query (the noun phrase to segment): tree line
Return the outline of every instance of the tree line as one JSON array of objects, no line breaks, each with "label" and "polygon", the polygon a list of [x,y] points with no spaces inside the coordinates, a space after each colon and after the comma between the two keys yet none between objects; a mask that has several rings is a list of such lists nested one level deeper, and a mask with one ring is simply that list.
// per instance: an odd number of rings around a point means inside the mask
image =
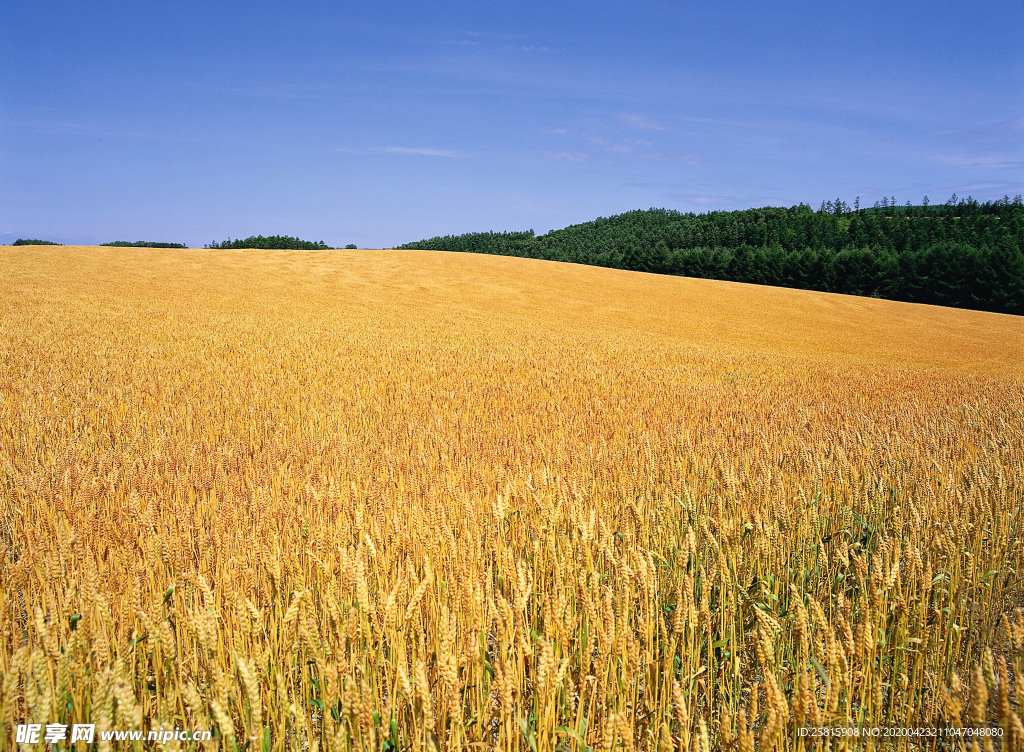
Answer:
[{"label": "tree line", "polygon": [[99,245],[106,247],[123,247],[156,248],[177,248],[181,249],[188,248],[187,244],[164,242],[136,241],[135,242],[123,241],[113,241],[115,242],[104,243]]},{"label": "tree line", "polygon": [[203,247],[211,249],[268,249],[281,250],[285,249],[304,250],[329,250],[333,248],[322,241],[315,242],[301,240],[296,237],[276,235],[266,237],[259,235],[249,237],[244,239],[228,240],[221,242],[213,242]]},{"label": "tree line", "polygon": [[[302,240],[296,237],[276,235],[266,237],[259,235],[241,239],[229,239],[222,242],[213,242],[203,247],[209,249],[265,249],[282,250],[286,249],[305,250],[333,250],[333,248],[322,241],[311,242]],[[184,249],[190,247],[185,244],[165,242],[137,241],[114,241],[99,245],[106,247],[170,248]],[[54,242],[35,239],[22,239],[18,238],[12,245],[18,246],[25,245],[62,245]],[[356,244],[347,244],[344,249],[357,249]]]},{"label": "tree line", "polygon": [[804,203],[788,208],[768,207],[737,211],[719,211],[696,214],[663,209],[638,210],[560,229],[537,237],[533,232],[490,232],[438,237],[403,245],[400,249],[424,249],[517,256],[587,264],[630,270],[797,288],[1024,315],[1024,204],[1020,196],[981,203],[972,198],[958,199],[955,195],[943,204],[897,204],[895,196],[862,208],[858,199],[852,206],[839,199],[822,203],[817,210]]},{"label": "tree line", "polygon": [[[187,245],[178,243],[161,242],[139,241],[132,242],[126,241],[114,241],[99,245],[103,247],[137,247],[160,248],[179,248],[183,249],[188,247]],[[15,246],[30,245],[63,245],[55,242],[36,239],[23,239],[19,238],[11,244]]]}]

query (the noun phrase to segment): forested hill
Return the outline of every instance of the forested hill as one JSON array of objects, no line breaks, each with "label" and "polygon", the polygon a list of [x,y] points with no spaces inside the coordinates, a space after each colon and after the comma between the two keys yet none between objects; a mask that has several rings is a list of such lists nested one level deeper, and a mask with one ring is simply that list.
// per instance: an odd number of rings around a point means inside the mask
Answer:
[{"label": "forested hill", "polygon": [[631,270],[754,283],[994,311],[1024,315],[1024,204],[1019,196],[986,203],[953,198],[943,205],[900,206],[887,201],[872,208],[854,209],[841,200],[825,203],[816,211],[807,205],[697,214],[661,209],[639,210],[568,227],[540,236],[527,232],[490,232],[438,237],[398,246],[402,248],[499,254],[588,264]]},{"label": "forested hill", "polygon": [[232,249],[296,250],[334,250],[322,241],[305,241],[296,237],[276,235],[266,237],[259,235],[241,239],[233,240],[229,239],[221,242],[212,242],[203,248],[227,250]]}]

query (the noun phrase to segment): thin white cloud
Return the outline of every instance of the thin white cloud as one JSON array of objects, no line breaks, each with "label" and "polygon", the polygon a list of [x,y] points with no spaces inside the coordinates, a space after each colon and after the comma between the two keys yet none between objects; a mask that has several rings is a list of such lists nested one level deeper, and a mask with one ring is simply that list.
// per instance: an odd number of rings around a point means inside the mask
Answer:
[{"label": "thin white cloud", "polygon": [[635,144],[645,145],[649,145],[650,142],[616,142],[602,137],[594,136],[586,137],[586,141],[594,147],[603,151],[624,154],[632,154],[635,149]]},{"label": "thin white cloud", "polygon": [[654,146],[653,142],[640,139],[624,139],[620,141],[613,141],[609,139],[597,136],[589,136],[584,138],[592,149],[603,151],[641,160],[661,162],[679,162],[689,165],[701,164],[700,155],[669,152],[652,151],[645,148]]},{"label": "thin white cloud", "polygon": [[1024,161],[1000,155],[952,154],[935,154],[932,159],[941,163],[955,166],[978,167],[984,167],[998,169],[1019,169],[1024,168]]},{"label": "thin white cloud", "polygon": [[379,147],[370,151],[392,154],[415,155],[445,157],[457,157],[457,152],[445,150],[422,148],[398,147]]},{"label": "thin white cloud", "polygon": [[696,193],[677,193],[673,192],[662,194],[662,197],[683,204],[706,210],[716,210],[748,208],[743,202],[732,196],[713,195]]},{"label": "thin white cloud", "polygon": [[961,198],[968,192],[974,191],[986,193],[997,198],[999,193],[1007,193],[1011,195],[1022,192],[1022,187],[1021,183],[1013,183],[1002,181],[987,181],[948,186],[937,191],[939,194],[956,192]]},{"label": "thin white cloud", "polygon": [[792,200],[770,195],[748,195],[734,196],[687,192],[670,192],[661,194],[661,198],[704,211],[739,209],[768,206],[787,207],[794,204]]},{"label": "thin white cloud", "polygon": [[638,152],[633,155],[637,158],[649,161],[664,162],[678,162],[688,165],[700,165],[702,161],[699,155],[689,154],[680,154],[657,152]]},{"label": "thin white cloud", "polygon": [[622,113],[617,117],[621,122],[636,129],[650,131],[657,131],[664,130],[665,126],[659,122],[640,114],[632,113]]},{"label": "thin white cloud", "polygon": [[1024,117],[1019,117],[979,123],[971,123],[954,128],[934,131],[932,135],[949,137],[950,136],[956,137],[962,141],[967,140],[983,143],[989,143],[1019,140],[1021,132],[1024,131]]},{"label": "thin white cloud", "polygon": [[357,154],[378,153],[445,157],[455,157],[459,154],[455,151],[423,148],[401,147],[381,147],[365,149],[359,149],[347,147],[335,147],[334,151],[339,152]]},{"label": "thin white cloud", "polygon": [[559,53],[563,50],[551,48],[546,46],[536,46],[522,45],[518,46],[510,45],[505,45],[501,47],[504,50],[524,52],[549,53]]},{"label": "thin white cloud", "polygon": [[585,152],[565,150],[548,150],[540,152],[548,159],[558,161],[581,162],[589,161],[595,159],[594,155]]},{"label": "thin white cloud", "polygon": [[726,185],[732,187],[740,187],[749,184],[751,179],[749,174],[740,174],[738,175],[713,177],[712,182],[717,184]]}]

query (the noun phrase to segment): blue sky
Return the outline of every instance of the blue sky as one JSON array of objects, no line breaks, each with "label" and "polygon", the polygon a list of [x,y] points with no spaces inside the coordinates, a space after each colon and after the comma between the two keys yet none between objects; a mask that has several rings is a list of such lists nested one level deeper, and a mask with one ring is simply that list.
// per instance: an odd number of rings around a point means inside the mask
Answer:
[{"label": "blue sky", "polygon": [[251,234],[290,234],[335,245],[388,246],[437,234],[487,230],[550,229],[638,208],[661,207],[698,211],[842,199],[946,200],[952,192],[987,199],[1024,192],[1024,3],[1018,2],[535,2],[90,2],[4,1],[0,13],[0,243],[31,236],[70,244],[143,239],[201,244]]}]

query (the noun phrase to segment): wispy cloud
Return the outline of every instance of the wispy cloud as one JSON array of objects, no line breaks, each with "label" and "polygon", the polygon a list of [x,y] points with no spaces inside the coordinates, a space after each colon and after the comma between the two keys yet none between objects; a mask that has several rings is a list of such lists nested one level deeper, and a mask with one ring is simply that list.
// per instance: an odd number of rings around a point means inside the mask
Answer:
[{"label": "wispy cloud", "polygon": [[443,157],[456,157],[458,152],[446,150],[423,148],[399,147],[380,147],[382,148],[371,149],[371,151],[392,154],[415,155]]},{"label": "wispy cloud", "polygon": [[634,181],[622,183],[623,187],[654,188],[676,188],[681,187],[681,184],[677,182],[655,182]]},{"label": "wispy cloud", "polygon": [[423,148],[403,147],[392,146],[388,147],[377,147],[366,149],[358,149],[347,147],[335,147],[334,151],[338,152],[358,154],[377,153],[408,155],[443,157],[454,157],[458,156],[458,152],[447,150]]},{"label": "wispy cloud", "polygon": [[323,99],[338,95],[343,92],[343,88],[336,85],[317,83],[281,82],[247,86],[238,86],[198,83],[189,85],[195,87],[203,87],[222,94],[233,95],[244,97],[282,99]]},{"label": "wispy cloud", "polygon": [[546,150],[541,152],[547,159],[556,161],[583,162],[594,160],[596,157],[592,154],[582,151],[560,150]]},{"label": "wispy cloud", "polygon": [[623,154],[633,154],[637,146],[647,146],[652,144],[646,141],[625,140],[621,141],[613,141],[604,137],[594,136],[589,136],[585,139],[592,147],[602,151]]},{"label": "wispy cloud", "polygon": [[619,155],[623,157],[658,162],[678,162],[690,165],[701,164],[700,155],[690,154],[682,154],[670,151],[653,151],[647,147],[656,146],[653,142],[640,139],[624,139],[616,141],[597,136],[584,137],[591,149]]},{"label": "wispy cloud", "polygon": [[676,162],[688,165],[697,165],[702,164],[701,156],[693,154],[683,154],[659,152],[638,152],[633,155],[637,158],[649,161],[664,162]]},{"label": "wispy cloud", "polygon": [[481,31],[461,31],[446,39],[415,37],[409,40],[416,44],[455,47],[473,47],[491,51],[498,50],[505,52],[545,53],[559,54],[564,53],[565,49],[541,45],[523,43],[518,35],[503,34]]},{"label": "wispy cloud", "polygon": [[712,179],[712,182],[722,185],[733,187],[741,187],[749,184],[751,179],[749,175],[745,174],[738,174],[740,175],[723,176],[719,176]]},{"label": "wispy cloud", "polygon": [[1024,187],[1021,182],[992,181],[982,182],[963,183],[956,185],[951,185],[939,188],[936,193],[942,194],[948,192],[954,192],[958,194],[962,197],[967,193],[971,191],[998,195],[998,193],[1003,192],[1012,195],[1017,193],[1021,193]]},{"label": "wispy cloud", "polygon": [[742,203],[730,196],[712,195],[693,193],[667,193],[662,196],[673,200],[702,208],[740,208]]},{"label": "wispy cloud", "polygon": [[665,125],[644,115],[633,113],[622,113],[618,115],[619,121],[626,125],[640,130],[651,131],[660,131],[665,129]]},{"label": "wispy cloud", "polygon": [[563,50],[551,48],[546,46],[537,46],[521,45],[517,46],[513,45],[506,45],[502,46],[503,50],[523,52],[546,53],[554,53],[556,54],[562,52]]},{"label": "wispy cloud", "polygon": [[791,206],[794,202],[783,197],[772,195],[738,195],[728,196],[697,192],[669,192],[660,194],[660,197],[699,210],[718,210],[743,209],[752,207],[775,206]]},{"label": "wispy cloud", "polygon": [[1011,169],[1018,170],[1024,168],[1024,161],[1019,159],[1000,155],[954,154],[934,154],[931,159],[944,164],[968,167],[980,167],[998,169]]},{"label": "wispy cloud", "polygon": [[979,143],[989,143],[1013,141],[1019,141],[1024,130],[1024,117],[1016,117],[978,123],[970,123],[951,129],[935,130],[932,135],[942,137],[956,137],[962,141],[967,140]]},{"label": "wispy cloud", "polygon": [[[592,118],[582,124],[590,133],[564,127],[546,127],[537,130],[541,135],[568,137],[575,140],[584,148],[575,150],[556,150],[542,152],[548,159],[579,162],[593,160],[608,162],[623,160],[636,160],[697,165],[706,163],[702,156],[691,153],[682,153],[652,140],[632,137],[610,137],[598,134],[603,130],[608,131],[608,121],[604,118]],[[662,125],[641,115],[627,113],[617,118],[649,131],[661,129]]]}]

